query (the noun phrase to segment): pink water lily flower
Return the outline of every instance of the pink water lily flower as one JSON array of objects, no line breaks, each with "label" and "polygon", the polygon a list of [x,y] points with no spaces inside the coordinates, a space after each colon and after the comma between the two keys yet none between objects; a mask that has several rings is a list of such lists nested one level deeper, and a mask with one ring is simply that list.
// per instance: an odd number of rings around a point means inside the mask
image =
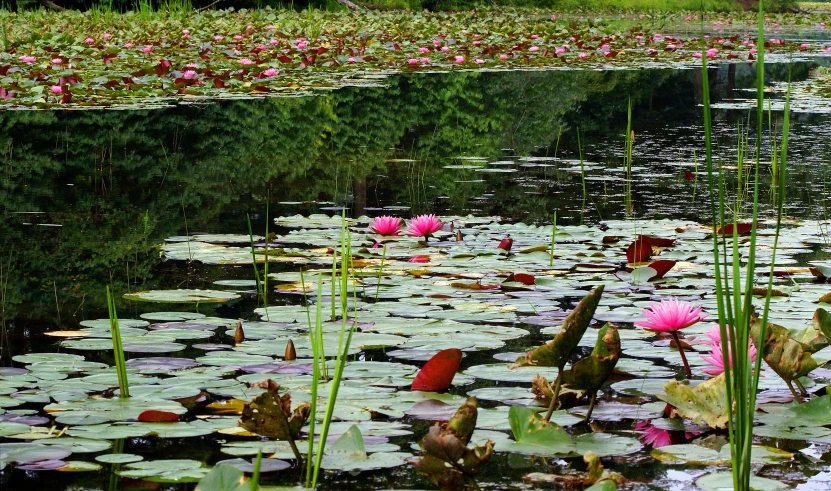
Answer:
[{"label": "pink water lily flower", "polygon": [[50,88],[51,92],[55,94],[59,94],[62,93],[62,87],[60,86],[51,86]]},{"label": "pink water lily flower", "polygon": [[407,235],[418,237],[424,237],[426,241],[431,235],[442,228],[443,224],[438,217],[432,214],[426,214],[417,216],[409,221],[406,231]]},{"label": "pink water lily flower", "polygon": [[465,60],[464,56],[455,56],[454,60],[455,60],[456,63],[463,63]]},{"label": "pink water lily flower", "polygon": [[403,225],[403,221],[401,218],[389,216],[381,216],[373,219],[369,226],[369,230],[379,235],[388,236],[398,236]]},{"label": "pink water lily flower", "polygon": [[670,432],[668,430],[657,428],[647,421],[642,421],[635,424],[635,429],[643,431],[643,432],[638,438],[644,445],[651,445],[652,448],[657,448],[670,445],[672,444]]},{"label": "pink water lily flower", "polygon": [[634,322],[635,325],[649,330],[661,332],[674,332],[687,327],[691,326],[707,317],[707,315],[701,315],[702,307],[693,307],[689,302],[680,302],[674,298],[667,300],[663,300],[659,303],[651,303],[649,308],[641,311],[649,319],[646,321]]},{"label": "pink water lily flower", "polygon": [[37,59],[33,56],[24,55],[19,57],[20,60],[26,63],[34,63],[36,60]]},{"label": "pink water lily flower", "polygon": [[251,60],[247,58],[243,58],[239,60],[239,64],[244,65],[250,65],[255,63]]},{"label": "pink water lily flower", "polygon": [[276,75],[279,73],[278,70],[277,70],[273,68],[270,68],[266,70],[262,73],[267,77],[271,77]]},{"label": "pink water lily flower", "polygon": [[633,323],[637,326],[650,330],[660,332],[668,332],[673,338],[681,356],[684,365],[687,378],[691,378],[692,374],[681,344],[677,331],[690,326],[707,317],[707,315],[701,315],[702,307],[693,307],[689,302],[680,302],[674,298],[663,300],[659,303],[651,303],[650,307],[641,311],[649,320]]},{"label": "pink water lily flower", "polygon": [[[704,334],[710,339],[702,341],[703,344],[710,345],[712,348],[708,356],[702,355],[702,359],[713,366],[712,368],[705,368],[701,370],[711,376],[716,376],[724,372],[725,367],[722,350],[722,342],[719,325],[715,324],[708,329]],[[749,340],[748,353],[751,363],[756,361],[757,350],[752,340]],[[732,353],[728,334],[728,344],[727,349],[730,369],[733,367]]]}]

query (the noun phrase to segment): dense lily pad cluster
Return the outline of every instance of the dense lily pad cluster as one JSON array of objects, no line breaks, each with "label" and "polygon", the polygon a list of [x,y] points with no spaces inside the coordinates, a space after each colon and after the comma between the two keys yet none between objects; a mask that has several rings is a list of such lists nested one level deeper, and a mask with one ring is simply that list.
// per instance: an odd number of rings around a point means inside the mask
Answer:
[{"label": "dense lily pad cluster", "polygon": [[[703,56],[717,61],[754,59],[754,41],[747,29],[751,18],[736,17],[702,24],[698,16],[676,17],[645,16],[621,19],[553,14],[540,11],[487,11],[458,13],[376,12],[211,11],[169,16],[147,16],[133,13],[102,16],[96,13],[4,12],[5,42],[0,58],[0,103],[10,106],[91,106],[137,104],[164,104],[175,100],[300,94],[308,90],[377,83],[377,75],[417,70],[577,68],[615,68],[695,66]],[[773,38],[767,43],[770,54],[795,52],[804,55],[821,55],[831,49],[821,44],[792,43]],[[809,15],[799,21],[815,28],[823,28],[827,16]],[[772,20],[771,31],[776,37],[781,25]],[[782,22],[783,31],[804,27]]]},{"label": "dense lily pad cluster", "polygon": [[[608,221],[601,226],[538,226],[502,223],[495,217],[441,217],[446,229],[434,231],[429,242],[420,237],[378,235],[369,230],[369,217],[348,220],[348,239],[352,246],[349,315],[357,324],[349,352],[364,355],[382,347],[390,361],[348,361],[329,433],[337,440],[322,462],[328,471],[365,471],[403,465],[412,452],[400,439],[420,440],[409,424],[414,418],[447,422],[470,395],[480,401],[474,430],[458,442],[445,430],[431,430],[422,447],[458,451],[472,460],[437,482],[471,477],[491,452],[577,459],[592,452],[601,458],[637,452],[647,443],[676,443],[654,454],[656,459],[705,466],[725,460],[726,450],[707,443],[725,408],[677,404],[689,419],[667,418],[664,402],[681,390],[710,394],[719,381],[704,374],[710,339],[703,321],[681,330],[693,373],[689,385],[673,381],[683,365],[671,338],[633,326],[652,302],[672,298],[690,301],[712,313],[714,306],[710,261],[713,229],[687,221]],[[266,472],[278,473],[297,459],[289,441],[245,416],[253,401],[262,408],[274,383],[291,395],[291,410],[309,407],[312,368],[305,302],[322,285],[323,344],[326,355],[337,353],[340,308],[330,321],[333,288],[331,266],[341,235],[341,218],[318,215],[277,218],[282,233],[266,248],[256,248],[256,260],[282,264],[282,271],[270,274],[269,306],[257,308],[258,321],[224,318],[191,312],[149,312],[121,322],[132,398],[118,399],[116,372],[105,363],[89,361],[76,352],[94,354],[111,350],[109,320],[85,321],[79,331],[62,332],[61,346],[70,353],[28,354],[14,357],[18,367],[0,369],[0,452],[4,466],[34,470],[96,470],[102,463],[123,462],[119,475],[154,481],[186,482],[200,480],[210,468],[198,460],[142,460],[143,456],[109,451],[111,440],[123,438],[191,438],[219,433],[225,440],[220,449],[236,467],[250,472],[250,458],[263,451]],[[828,303],[831,288],[823,275],[828,263],[798,264],[797,255],[825,245],[822,226],[817,222],[793,222],[781,235],[771,321],[801,341],[826,334],[827,314],[818,314],[812,326],[815,307]],[[518,356],[541,345],[531,335],[555,336],[576,302],[601,285],[594,312],[575,345],[584,349],[582,360],[565,359],[566,383],[598,399],[590,417],[606,431],[580,424],[591,408],[577,400],[552,413],[550,423],[538,413],[547,406],[532,389],[536,378],[555,379],[559,369],[536,365],[510,368]],[[766,367],[760,393],[759,436],[830,443],[831,433],[827,394],[797,407],[783,381]],[[248,235],[174,237],[163,246],[165,257],[233,266],[252,262]],[[410,390],[420,364],[448,347],[491,360],[470,365],[454,377],[449,394]],[[233,283],[205,290],[135,292],[127,296],[143,309],[155,305],[138,300],[191,305],[213,298],[228,303],[251,293],[245,283]],[[793,375],[811,393],[829,382],[827,370]],[[795,458],[791,453],[760,445],[757,461],[772,465]],[[756,252],[762,274],[772,241],[762,223]],[[626,255],[636,241],[650,244],[644,263],[630,263]],[[301,428],[302,414],[290,434],[303,449],[309,427]],[[810,352],[816,367],[830,359],[828,347]],[[321,382],[316,418],[321,419],[329,382]],[[612,384],[597,384],[590,374],[597,365]],[[169,358],[157,354],[182,352],[188,344],[196,357]],[[167,422],[151,421],[145,411],[174,415]],[[673,263],[658,274],[656,259]],[[427,263],[410,263],[412,255],[426,256]],[[289,341],[297,358],[284,355]],[[508,236],[511,248],[498,247]],[[749,246],[740,235],[738,249]],[[645,432],[639,442],[632,430]]]}]

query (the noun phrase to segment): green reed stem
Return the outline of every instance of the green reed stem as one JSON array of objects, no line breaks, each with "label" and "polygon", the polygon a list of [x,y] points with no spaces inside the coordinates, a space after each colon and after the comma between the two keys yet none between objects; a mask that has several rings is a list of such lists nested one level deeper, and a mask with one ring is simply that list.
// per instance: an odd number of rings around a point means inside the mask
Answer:
[{"label": "green reed stem", "polygon": [[265,220],[265,233],[264,237],[265,247],[265,258],[263,280],[262,297],[263,295],[263,305],[266,315],[266,320],[270,322],[267,303],[268,301],[268,280],[269,258],[269,248],[268,244],[269,240],[269,212],[270,188],[267,192],[267,196]]},{"label": "green reed stem", "polygon": [[344,368],[348,358],[348,353],[354,331],[355,323],[353,322],[346,337],[346,324],[348,285],[347,281],[349,260],[351,256],[351,246],[347,228],[346,229],[345,209],[342,216],[341,237],[341,272],[342,276],[340,286],[342,319],[334,377],[331,383],[330,392],[318,446],[318,450],[315,456],[315,468],[311,487],[316,487],[319,472],[329,428]]},{"label": "green reed stem", "polygon": [[312,486],[313,468],[314,430],[315,426],[320,372],[320,364],[321,360],[325,366],[325,358],[321,358],[321,351],[314,332],[322,332],[322,275],[318,274],[318,281],[316,311],[315,326],[313,331],[310,324],[310,335],[313,354],[313,375],[311,387],[311,398],[309,428],[309,433],[307,459],[306,480],[305,485],[307,488]]},{"label": "green reed stem", "polygon": [[553,261],[556,241],[557,221],[557,213],[558,212],[554,211],[552,228],[551,245],[551,251],[550,256],[549,267],[553,267]]},{"label": "green reed stem", "polygon": [[382,254],[381,262],[379,268],[378,276],[376,286],[375,301],[377,302],[378,300],[380,285],[385,259],[387,249],[387,245],[384,243]]},{"label": "green reed stem", "polygon": [[259,449],[255,460],[254,465],[252,476],[249,482],[249,491],[259,491],[260,487],[259,483],[260,477],[261,468],[262,460],[262,449]]},{"label": "green reed stem", "polygon": [[258,270],[257,265],[253,235],[253,231],[249,214],[247,214],[247,222],[248,226],[250,243],[252,258],[252,263],[254,270],[255,274],[255,278],[257,286],[258,296],[262,291],[260,275]]},{"label": "green reed stem", "polygon": [[114,357],[120,392],[119,397],[122,399],[130,398],[129,389],[126,369],[126,365],[117,314],[115,302],[112,296],[109,285],[106,290],[108,310],[112,341],[113,343]]}]

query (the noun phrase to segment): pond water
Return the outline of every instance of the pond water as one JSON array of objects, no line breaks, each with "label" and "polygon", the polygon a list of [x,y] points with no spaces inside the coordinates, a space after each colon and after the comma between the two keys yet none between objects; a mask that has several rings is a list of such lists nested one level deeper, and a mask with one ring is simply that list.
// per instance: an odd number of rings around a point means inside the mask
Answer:
[{"label": "pond water", "polygon": [[[214,284],[219,280],[253,280],[250,258],[219,265],[209,249],[191,250],[183,237],[204,234],[249,234],[249,216],[254,234],[277,233],[276,247],[321,248],[334,236],[318,232],[302,220],[273,221],[277,217],[317,214],[360,216],[435,214],[458,217],[457,224],[481,245],[510,233],[523,248],[545,243],[543,231],[516,224],[550,225],[556,211],[557,224],[579,244],[581,233],[588,242],[634,229],[652,233],[709,221],[698,70],[478,72],[400,75],[381,80],[383,87],[346,88],[312,97],[276,98],[190,104],[156,110],[16,111],[0,113],[3,219],[0,225],[4,327],[0,366],[23,366],[10,357],[30,352],[65,352],[112,364],[111,351],[67,348],[43,332],[78,329],[81,321],[107,317],[105,285],[117,293],[119,318],[135,318],[161,310],[194,311],[194,305],[142,303],[120,299],[121,294],[141,290],[236,288]],[[797,103],[791,118],[786,216],[815,227],[813,243],[783,254],[787,267],[831,260],[827,239],[831,115]],[[461,397],[475,389],[524,387],[529,384],[476,376],[482,365],[514,360],[509,356],[551,339],[546,327],[557,326],[588,278],[564,279],[561,286],[531,297],[535,305],[516,307],[524,297],[473,292],[465,298],[518,308],[509,316],[458,318],[473,325],[524,329],[524,336],[506,336],[496,349],[467,350],[459,372],[471,369],[450,393]],[[829,438],[814,441],[761,437],[759,443],[794,451],[793,460],[757,467],[760,474],[806,490],[831,489]],[[657,463],[646,446],[632,453],[604,458],[605,468],[624,474],[634,489],[688,489],[707,467]],[[225,443],[247,439],[216,433],[190,438],[124,438],[122,451],[153,459],[192,459],[212,464],[230,457],[220,451]],[[585,467],[581,460],[497,453],[476,481],[486,489],[535,489],[523,476],[532,472],[560,473]],[[755,118],[751,110],[716,109],[717,158],[727,169],[726,188],[736,189],[741,135],[750,134],[741,169],[752,173]],[[111,489],[119,484],[108,464],[100,472],[70,473],[5,469],[0,476],[3,489]],[[407,465],[384,471],[326,474],[325,489],[433,489],[429,481]],[[576,425],[576,434],[597,430],[635,438],[634,417],[620,420],[614,404],[640,404],[644,412],[660,411],[658,400],[606,389],[592,427]],[[752,98],[755,70],[744,63],[711,70],[712,90],[716,103]],[[198,313],[212,317],[257,322],[258,297],[246,287],[238,300],[217,306],[198,304]],[[831,65],[829,58],[787,65],[768,65],[768,84],[806,81],[812,68]],[[641,359],[668,378],[684,371],[674,358],[657,359],[649,337],[636,340],[642,356],[628,356],[633,371]],[[170,354],[128,353],[128,359],[150,356],[203,357],[211,352],[190,345],[203,343],[234,344],[221,328],[207,338],[178,340],[188,347]],[[408,453],[431,423],[407,416],[387,419],[414,433],[389,438]],[[629,291],[631,297],[610,320],[630,323],[653,291],[646,287]],[[761,217],[772,217],[770,157],[764,157],[761,170]],[[379,347],[357,352],[356,360],[422,365]],[[271,305],[290,307],[303,304],[296,285],[272,294]],[[504,408],[505,400],[532,405],[531,394],[514,398],[480,396],[480,408]],[[628,104],[634,140],[630,178],[623,165]],[[299,483],[299,469],[263,474],[264,484]],[[274,280],[291,286],[298,262],[277,262],[269,270],[288,275]],[[127,479],[120,484],[131,489],[193,489],[193,484],[162,484],[155,488]],[[43,401],[6,404],[8,411],[41,409]],[[466,281],[502,282],[473,268]],[[297,224],[313,231],[303,240],[289,236]],[[691,430],[671,433],[675,444],[692,438]],[[487,220],[470,217],[501,217],[488,239]],[[805,269],[797,280],[813,293],[810,274]],[[782,112],[773,111],[768,119],[778,134]],[[71,459],[92,461],[93,453],[76,453]],[[829,383],[827,369],[816,380],[817,387]],[[286,340],[276,340],[274,354],[281,354]],[[223,399],[221,391],[208,394],[209,401]],[[427,296],[423,283],[412,296]],[[702,283],[688,282],[675,288],[694,288]],[[389,302],[402,293],[392,292],[381,299]],[[325,263],[309,258],[312,269]],[[692,262],[692,253],[677,260]]]}]

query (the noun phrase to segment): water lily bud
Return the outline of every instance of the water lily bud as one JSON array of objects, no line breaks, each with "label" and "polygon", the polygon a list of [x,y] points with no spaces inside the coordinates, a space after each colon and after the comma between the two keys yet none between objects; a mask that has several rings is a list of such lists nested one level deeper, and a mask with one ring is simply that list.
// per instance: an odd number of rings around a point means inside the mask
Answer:
[{"label": "water lily bud", "polygon": [[292,340],[290,338],[287,343],[284,356],[284,360],[287,361],[296,360],[296,351]]},{"label": "water lily bud", "polygon": [[475,397],[470,397],[465,402],[456,412],[452,418],[447,422],[447,431],[456,435],[460,440],[466,444],[469,442],[476,425],[478,415],[477,400]]},{"label": "water lily bud", "polygon": [[234,338],[235,344],[239,344],[245,341],[244,333],[241,322],[238,322],[234,335]]}]

